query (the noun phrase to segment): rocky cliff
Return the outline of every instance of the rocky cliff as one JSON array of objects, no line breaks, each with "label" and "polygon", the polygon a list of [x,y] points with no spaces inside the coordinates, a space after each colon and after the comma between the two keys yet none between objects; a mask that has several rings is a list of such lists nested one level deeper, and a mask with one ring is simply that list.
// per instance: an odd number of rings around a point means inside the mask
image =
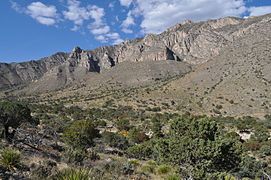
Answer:
[{"label": "rocky cliff", "polygon": [[5,63],[0,63],[0,89],[7,88],[28,83],[30,83],[39,79],[46,73],[51,69],[55,67],[60,65],[65,62],[69,54],[65,53],[57,53],[53,55],[52,56],[43,58],[37,61],[32,61],[20,63],[13,63],[9,64]]},{"label": "rocky cliff", "polygon": [[168,60],[181,61],[191,65],[197,65],[202,64],[219,55],[223,48],[232,44],[232,43],[245,36],[247,32],[253,30],[265,21],[270,21],[271,15],[264,16],[246,19],[242,19],[230,17],[220,19],[194,23],[190,21],[175,25],[175,26],[158,35],[150,34],[141,39],[130,40],[114,46],[101,47],[94,50],[83,50],[77,47],[70,53],[58,53],[52,56],[36,61],[31,61],[23,63],[14,63],[10,64],[0,63],[0,88],[6,88],[24,84],[28,84],[34,81],[41,81],[45,83],[48,81],[55,82],[51,89],[62,87],[76,80],[84,78],[91,72],[101,73],[105,70],[113,67],[120,63],[127,62],[165,61]]}]

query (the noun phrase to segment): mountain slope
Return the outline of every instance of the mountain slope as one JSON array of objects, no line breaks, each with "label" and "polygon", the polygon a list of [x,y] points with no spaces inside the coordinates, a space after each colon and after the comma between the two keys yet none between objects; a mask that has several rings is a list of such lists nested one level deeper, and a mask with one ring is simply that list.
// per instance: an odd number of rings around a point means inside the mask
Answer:
[{"label": "mountain slope", "polygon": [[[119,105],[130,105],[136,108],[141,108],[147,105],[154,107],[163,107],[166,111],[183,112],[187,111],[197,114],[209,114],[237,116],[241,115],[262,116],[271,112],[271,92],[270,88],[271,78],[271,14],[264,16],[242,19],[232,17],[195,23],[187,22],[177,25],[158,35],[149,35],[142,39],[127,41],[115,46],[102,47],[89,51],[83,50],[77,47],[70,54],[65,54],[56,60],[55,65],[47,66],[38,74],[37,78],[22,78],[21,69],[17,70],[14,77],[19,76],[19,80],[16,84],[25,83],[26,87],[19,91],[11,92],[10,95],[17,94],[29,95],[42,93],[39,100],[44,101],[50,99],[65,99],[81,106],[98,106],[110,100]],[[6,77],[12,80],[14,74],[7,76],[8,73],[1,73],[1,88],[10,86],[9,81],[5,81]],[[28,66],[23,72],[32,72],[30,67],[34,62],[27,62]],[[5,64],[0,72],[5,72],[5,67],[16,66],[13,64]],[[21,63],[15,65],[20,67]]]},{"label": "mountain slope", "polygon": [[196,113],[200,112],[205,113],[227,115],[242,115],[263,116],[271,112],[271,64],[271,16],[267,16],[259,22],[241,31],[243,35],[223,49],[220,54],[207,62],[197,67],[191,72],[184,77],[171,82],[161,89],[148,94],[148,97],[152,97],[156,99],[161,98],[168,98],[176,101],[179,109]]},{"label": "mountain slope", "polygon": [[144,38],[127,41],[115,46],[102,47],[89,51],[84,51],[79,48],[75,48],[73,52],[69,53],[59,53],[50,57],[42,59],[38,61],[32,61],[23,63],[5,64],[0,64],[1,84],[0,88],[5,88],[23,84],[28,84],[32,81],[43,79],[40,81],[55,81],[56,86],[50,86],[49,90],[54,90],[65,86],[84,77],[89,72],[101,72],[123,62],[128,62],[171,60],[187,62],[189,64],[200,64],[206,62],[211,58],[218,55],[221,49],[243,34],[240,31],[260,21],[262,17],[245,20],[236,18],[229,17],[221,19],[203,22],[193,23],[188,21],[182,24],[179,24],[158,35],[148,35]]},{"label": "mountain slope", "polygon": [[59,65],[66,61],[67,57],[67,53],[57,53],[49,57],[43,58],[41,60],[37,61],[32,61],[20,63],[13,63],[9,64],[5,63],[0,63],[0,89],[6,88],[10,88],[19,85],[26,84],[39,79],[47,72],[54,67]]}]

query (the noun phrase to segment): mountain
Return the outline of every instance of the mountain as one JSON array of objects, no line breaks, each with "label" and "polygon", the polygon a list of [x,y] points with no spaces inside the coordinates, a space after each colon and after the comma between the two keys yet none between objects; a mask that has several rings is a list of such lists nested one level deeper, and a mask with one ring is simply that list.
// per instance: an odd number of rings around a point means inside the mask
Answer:
[{"label": "mountain", "polygon": [[67,53],[57,53],[53,55],[52,56],[43,58],[37,61],[32,61],[20,63],[13,63],[9,64],[7,63],[0,63],[0,89],[7,88],[11,88],[11,87],[23,84],[30,83],[33,81],[40,79],[44,74],[54,67],[60,65],[65,62],[68,56]]},{"label": "mountain", "polygon": [[[36,93],[54,92],[59,97],[69,97],[80,95],[85,98],[92,92],[104,94],[110,88],[109,92],[125,88],[142,88],[135,95],[138,100],[147,101],[151,98],[156,99],[157,106],[162,103],[174,104],[171,110],[178,110],[226,115],[235,115],[239,113],[255,115],[262,115],[270,112],[271,105],[270,101],[271,97],[270,87],[271,79],[270,64],[271,14],[245,19],[230,17],[202,22],[195,22],[187,21],[170,28],[159,35],[150,34],[143,38],[126,41],[118,45],[102,47],[92,50],[83,50],[79,47],[74,48],[71,53],[58,53],[52,56],[35,61],[8,64],[0,63],[0,89],[7,89],[22,88],[15,93],[30,95]],[[143,93],[145,86],[154,87],[152,91],[147,93]],[[63,90],[58,95],[57,90]]]}]

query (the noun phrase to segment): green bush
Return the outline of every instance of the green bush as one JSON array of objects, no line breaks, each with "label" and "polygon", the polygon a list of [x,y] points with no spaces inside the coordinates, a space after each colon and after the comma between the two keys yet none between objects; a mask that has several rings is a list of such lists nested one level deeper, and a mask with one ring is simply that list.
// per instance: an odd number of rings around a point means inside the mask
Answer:
[{"label": "green bush", "polygon": [[106,127],[107,124],[106,121],[102,120],[97,120],[96,122],[95,120],[95,125],[98,126],[102,127]]},{"label": "green bush", "polygon": [[177,166],[181,164],[190,168],[194,179],[202,179],[207,178],[208,174],[216,172],[228,172],[237,168],[241,160],[241,152],[242,154],[241,143],[237,139],[222,133],[216,122],[210,118],[204,117],[182,117],[177,119],[173,120],[169,134],[167,137],[161,138],[155,141],[155,144],[152,149],[155,159],[160,162],[172,164]]},{"label": "green bush", "polygon": [[263,142],[267,141],[270,136],[269,132],[267,128],[263,126],[258,126],[255,128],[255,132],[251,137],[251,139],[259,142]]},{"label": "green bush", "polygon": [[170,174],[172,175],[168,175],[166,179],[167,180],[179,180],[182,178],[177,174]]},{"label": "green bush", "polygon": [[83,160],[87,158],[87,154],[85,150],[78,148],[70,148],[66,150],[63,157],[64,157],[65,160],[69,163],[79,164],[83,162]]},{"label": "green bush", "polygon": [[127,155],[132,158],[141,159],[143,160],[153,158],[153,145],[155,145],[151,142],[153,141],[146,141],[146,142],[129,147],[126,151]]},{"label": "green bush", "polygon": [[129,164],[132,164],[134,167],[138,167],[140,165],[139,160],[134,159],[132,160],[131,161],[130,159]]},{"label": "green bush", "polygon": [[243,131],[251,131],[252,128],[255,127],[256,123],[257,125],[257,119],[249,116],[245,116],[247,117],[240,118],[236,120],[237,125],[236,123],[236,125],[238,129],[238,130]]},{"label": "green bush", "polygon": [[122,173],[126,175],[130,175],[134,173],[136,168],[136,166],[132,163],[128,162],[124,164],[122,168]]},{"label": "green bush", "polygon": [[31,178],[29,179],[46,179],[51,176],[51,175],[55,173],[55,171],[57,168],[57,163],[55,161],[48,159],[49,160],[39,161],[39,163],[34,165],[34,167],[32,164],[31,173]]},{"label": "green bush", "polygon": [[161,175],[165,174],[169,174],[167,173],[171,172],[172,169],[171,166],[165,165],[161,165],[157,167],[157,173]]},{"label": "green bush", "polygon": [[260,154],[262,157],[269,156],[271,155],[271,150],[270,145],[264,145],[260,148],[259,152],[260,150]]},{"label": "green bush", "polygon": [[0,101],[0,124],[2,124],[4,128],[4,130],[2,133],[3,137],[10,141],[13,137],[13,133],[9,133],[8,129],[10,128],[8,127],[16,128],[20,126],[23,122],[27,122],[35,124],[39,123],[34,119],[32,118],[30,109],[25,105],[21,103],[16,102],[4,101]]},{"label": "green bush", "polygon": [[80,169],[67,169],[63,170],[57,173],[53,178],[55,180],[89,180],[90,178],[90,174],[88,170]]},{"label": "green bush", "polygon": [[149,139],[147,135],[143,132],[141,131],[137,128],[134,128],[130,130],[128,136],[129,140],[133,143],[141,143]]},{"label": "green bush", "polygon": [[103,134],[102,133],[103,141],[107,144],[112,147],[118,148],[122,150],[124,150],[128,148],[129,146],[128,140],[123,136],[112,132],[105,132]]},{"label": "green bush", "polygon": [[90,146],[94,145],[93,144],[93,139],[97,137],[99,137],[99,130],[97,130],[95,126],[89,121],[83,120],[78,120],[80,121],[75,121],[69,126],[64,130],[63,137],[66,143],[76,148]]},{"label": "green bush", "polygon": [[163,136],[162,129],[163,125],[162,127],[162,124],[158,118],[153,118],[152,121],[152,126],[151,128],[153,132],[153,136],[158,138]]},{"label": "green bush", "polygon": [[241,158],[243,159],[242,160],[239,166],[239,170],[237,174],[239,178],[246,178],[255,179],[263,175],[262,172],[266,166],[266,164],[264,164],[258,161],[254,158],[249,156],[245,156]]},{"label": "green bush", "polygon": [[120,131],[123,130],[129,130],[131,126],[130,123],[131,122],[127,119],[121,119],[117,121],[116,122],[117,127]]},{"label": "green bush", "polygon": [[10,148],[6,148],[1,151],[1,157],[0,162],[3,167],[7,169],[12,170],[16,167],[18,167],[20,164],[20,152],[16,150]]},{"label": "green bush", "polygon": [[141,167],[141,171],[145,173],[147,173],[154,174],[155,172],[156,166],[157,166],[155,162],[153,161],[148,161],[146,164]]}]

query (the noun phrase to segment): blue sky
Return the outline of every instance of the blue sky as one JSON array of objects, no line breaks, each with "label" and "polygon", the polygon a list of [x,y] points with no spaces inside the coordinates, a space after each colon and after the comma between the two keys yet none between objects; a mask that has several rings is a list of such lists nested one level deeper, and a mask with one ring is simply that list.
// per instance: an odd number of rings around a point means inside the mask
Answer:
[{"label": "blue sky", "polygon": [[0,62],[16,62],[28,60],[33,60],[53,54],[60,51],[69,52],[73,47],[78,46],[84,49],[93,49],[100,46],[116,44],[120,43],[125,40],[143,36],[149,33],[160,33],[170,26],[188,19],[195,21],[218,18],[228,16],[235,16],[239,17],[260,15],[268,13],[271,13],[271,0],[0,0],[0,18],[1,22],[0,35]]}]

